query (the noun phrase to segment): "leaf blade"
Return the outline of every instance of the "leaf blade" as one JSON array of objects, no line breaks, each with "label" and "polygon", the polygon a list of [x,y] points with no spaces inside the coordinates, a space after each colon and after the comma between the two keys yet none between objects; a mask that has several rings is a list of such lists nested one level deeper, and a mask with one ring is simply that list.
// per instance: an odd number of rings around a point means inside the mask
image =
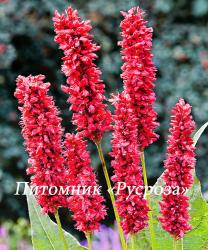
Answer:
[{"label": "leaf blade", "polygon": [[[58,233],[58,228],[56,224],[50,219],[48,215],[44,215],[41,210],[41,208],[37,202],[33,194],[30,193],[30,189],[28,185],[26,187],[26,192],[28,207],[29,214],[31,225],[32,237],[32,241],[34,249],[35,250],[57,250],[64,249],[63,243],[60,238],[57,237]],[[83,250],[88,248],[86,248],[81,246],[77,240],[70,234],[65,231],[64,232],[65,236],[70,250]]]},{"label": "leaf blade", "polygon": [[208,126],[208,122],[205,123],[205,124],[200,127],[200,128],[195,134],[193,138],[194,144],[193,144],[195,147],[200,137],[204,131],[207,127]]}]

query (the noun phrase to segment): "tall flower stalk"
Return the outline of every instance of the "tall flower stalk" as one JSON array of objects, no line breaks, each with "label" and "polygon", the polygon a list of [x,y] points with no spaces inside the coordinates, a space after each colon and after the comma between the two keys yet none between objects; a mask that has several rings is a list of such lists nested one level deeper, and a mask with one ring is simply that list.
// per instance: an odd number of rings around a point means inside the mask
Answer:
[{"label": "tall flower stalk", "polygon": [[133,109],[134,108],[137,119],[138,133],[138,139],[141,151],[143,150],[156,140],[158,137],[154,131],[158,124],[156,121],[157,117],[157,114],[153,107],[156,97],[154,91],[154,82],[156,79],[155,73],[156,69],[152,60],[153,54],[151,53],[152,45],[152,28],[146,26],[147,23],[144,19],[144,12],[139,7],[130,9],[127,13],[122,11],[124,18],[121,22],[120,26],[122,30],[121,34],[122,40],[119,44],[122,49],[121,53],[124,63],[121,69],[124,72],[121,74],[124,84],[124,89],[129,95],[131,99],[130,101]]},{"label": "tall flower stalk", "polygon": [[196,160],[194,151],[193,140],[191,136],[195,128],[195,124],[192,118],[191,113],[191,106],[182,99],[179,99],[178,103],[175,106],[172,111],[171,124],[170,133],[168,141],[168,146],[166,160],[164,161],[164,165],[166,169],[162,176],[165,182],[165,186],[171,187],[171,193],[168,195],[162,194],[162,202],[160,203],[161,211],[161,217],[160,219],[163,229],[173,236],[175,246],[177,240],[184,237],[184,235],[193,227],[188,223],[189,217],[189,212],[188,214],[189,204],[189,198],[185,193],[184,195],[184,190],[191,188],[193,181],[192,170],[194,169]]},{"label": "tall flower stalk", "polygon": [[[20,76],[17,79],[17,87],[14,95],[17,98],[20,105],[19,109],[22,114],[21,120],[22,134],[25,141],[25,146],[29,156],[28,162],[30,166],[27,170],[28,174],[32,175],[31,180],[31,184],[33,187],[37,187],[36,198],[45,213],[53,213],[58,221],[59,223],[58,207],[67,207],[67,197],[64,195],[58,195],[59,192],[53,195],[50,194],[48,190],[41,190],[39,187],[43,186],[50,187],[54,186],[58,188],[67,186],[68,174],[64,166],[64,160],[62,156],[61,139],[62,139],[63,131],[61,127],[61,118],[58,117],[58,110],[54,103],[54,101],[52,97],[48,95],[50,83],[43,83],[45,76],[41,75],[31,76],[26,77]],[[67,244],[64,237],[62,237],[66,250],[67,248]],[[63,236],[62,228],[59,226],[61,235]]]},{"label": "tall flower stalk", "polygon": [[101,73],[94,63],[94,60],[98,57],[95,53],[100,47],[93,43],[92,40],[93,36],[88,33],[92,28],[89,20],[85,21],[81,21],[77,11],[69,7],[65,12],[65,14],[60,14],[56,11],[53,19],[56,33],[55,40],[60,46],[64,53],[62,70],[67,78],[67,85],[62,87],[63,91],[69,94],[68,100],[71,104],[70,108],[73,112],[72,122],[83,135],[91,140],[100,142],[103,135],[110,127],[111,119],[111,115],[103,101],[105,100],[104,93],[104,88],[105,86],[100,78]]},{"label": "tall flower stalk", "polygon": [[[65,163],[69,171],[69,186],[79,187],[79,191],[77,190],[74,195],[71,195],[68,199],[69,207],[73,213],[73,218],[76,222],[76,228],[81,231],[88,235],[99,229],[100,223],[101,220],[105,218],[106,212],[104,205],[103,206],[104,199],[101,195],[96,192],[96,187],[98,187],[95,174],[91,165],[90,155],[87,149],[86,141],[82,137],[80,134],[73,134],[67,133],[64,143],[65,149]],[[83,188],[90,188],[88,190]]]},{"label": "tall flower stalk", "polygon": [[[104,93],[104,85],[100,77],[101,73],[94,63],[94,61],[98,56],[94,53],[101,48],[91,41],[93,37],[89,32],[92,28],[89,20],[83,22],[78,15],[78,12],[70,7],[65,11],[65,14],[60,14],[56,11],[53,19],[56,33],[55,40],[60,46],[64,53],[62,70],[67,78],[67,86],[62,86],[63,91],[69,94],[68,100],[71,104],[70,108],[73,112],[72,122],[84,137],[88,138],[96,144],[101,161],[108,188],[110,190],[112,189],[108,173],[101,146],[101,140],[103,135],[111,126],[111,113],[106,109]],[[120,224],[120,219],[116,210],[114,194],[110,191],[110,196],[114,210],[123,249],[126,249],[124,236]]]},{"label": "tall flower stalk", "polygon": [[[135,122],[137,125],[137,135],[139,147],[139,151],[141,152],[140,157],[142,164],[144,181],[146,186],[148,186],[144,155],[144,150],[159,137],[154,131],[158,124],[156,121],[157,117],[157,114],[153,107],[156,97],[154,91],[154,82],[156,79],[155,73],[156,69],[152,60],[153,56],[151,52],[152,46],[152,28],[147,27],[147,23],[144,19],[144,12],[139,7],[135,7],[126,12],[121,12],[124,18],[121,22],[120,26],[122,30],[121,34],[122,40],[119,44],[122,48],[121,55],[124,62],[122,69],[123,73],[121,75],[124,82],[124,90],[130,97],[129,102],[135,115]],[[152,250],[156,250],[156,246],[151,207],[149,212],[150,224],[150,230],[152,246]],[[149,202],[149,192],[146,196]]]},{"label": "tall flower stalk", "polygon": [[[114,169],[114,173],[112,180],[114,181],[117,192],[116,198],[116,204],[119,214],[122,219],[121,225],[125,233],[133,237],[134,239],[134,235],[140,231],[148,225],[148,210],[147,202],[144,198],[143,192],[144,188],[142,177],[142,168],[140,164],[140,154],[138,141],[137,139],[138,131],[135,114],[129,102],[129,95],[124,92],[114,97],[113,102],[115,106],[115,112],[114,119],[115,123],[113,128],[112,143],[112,150],[111,155],[113,158],[112,165]],[[119,183],[124,183],[128,186],[135,187],[141,187],[136,194],[136,191],[132,192],[130,196],[127,188],[120,190]]]}]

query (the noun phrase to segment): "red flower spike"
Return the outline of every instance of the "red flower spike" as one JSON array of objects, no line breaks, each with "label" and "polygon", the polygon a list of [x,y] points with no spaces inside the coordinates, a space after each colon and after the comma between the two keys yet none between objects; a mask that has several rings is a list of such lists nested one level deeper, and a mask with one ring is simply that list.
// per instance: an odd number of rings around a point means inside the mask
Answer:
[{"label": "red flower spike", "polygon": [[[80,134],[75,134],[77,135],[67,133],[66,138],[64,143],[66,148],[65,152],[66,164],[69,170],[69,186],[77,186],[86,187],[91,186],[89,187],[97,186],[96,176],[95,175],[90,164],[91,164],[90,156],[87,150],[86,141],[81,138]],[[102,203],[104,202],[104,198],[98,194],[94,194],[93,188],[89,193],[83,195],[81,190],[79,195],[72,195],[69,199],[69,207],[73,213],[73,217],[76,222],[77,229],[86,233],[95,231],[95,230],[99,229],[99,222],[105,217],[106,213],[105,207]],[[82,190],[82,188],[79,189]]]},{"label": "red flower spike", "polygon": [[129,101],[130,97],[125,92],[115,97],[114,104],[116,108],[114,118],[115,123],[113,132],[112,145],[112,151],[111,156],[115,159],[111,162],[114,169],[114,175],[112,178],[115,184],[116,189],[118,190],[118,182],[124,182],[128,186],[141,186],[140,190],[137,191],[141,193],[137,195],[134,191],[129,197],[129,193],[126,189],[119,192],[116,197],[116,205],[119,215],[122,219],[121,225],[123,229],[126,234],[135,234],[140,231],[147,226],[148,214],[149,208],[148,210],[147,202],[143,196],[143,190],[144,188],[142,176],[142,168],[140,164],[140,154],[137,136],[138,136],[137,117],[136,119],[134,111],[132,108]]},{"label": "red flower spike", "polygon": [[93,43],[92,40],[93,36],[88,33],[92,28],[89,20],[85,21],[81,21],[77,11],[69,7],[65,12],[65,14],[60,14],[56,11],[53,19],[56,33],[55,41],[59,44],[64,53],[62,70],[67,78],[67,86],[62,87],[63,91],[70,95],[68,100],[71,104],[71,109],[74,113],[72,119],[73,124],[77,126],[78,130],[82,132],[84,137],[86,137],[96,142],[100,141],[105,131],[109,130],[111,121],[111,113],[106,109],[106,105],[102,102],[105,100],[104,93],[104,87],[105,87],[100,78],[101,73],[94,63],[94,60],[98,57],[95,53],[100,47]]},{"label": "red flower spike", "polygon": [[[63,132],[61,125],[61,118],[58,117],[58,111],[54,103],[53,98],[48,95],[50,83],[43,83],[45,76],[41,75],[31,76],[26,77],[20,76],[17,79],[17,87],[15,92],[15,96],[21,106],[20,108],[22,115],[21,120],[22,132],[25,142],[26,149],[29,154],[29,159],[28,161],[31,166],[27,169],[27,173],[33,175],[31,178],[31,182],[32,186],[45,186],[49,187],[54,186],[58,188],[61,186],[65,187],[67,178],[67,173],[64,166],[64,161],[61,155],[61,140]],[[54,213],[58,207],[67,207],[67,196],[55,194],[51,196],[47,189],[43,195],[40,187],[36,196],[39,203],[42,207],[45,213],[49,212]]]},{"label": "red flower spike", "polygon": [[157,114],[152,105],[155,101],[154,85],[153,83],[156,79],[155,75],[156,69],[153,64],[151,51],[152,47],[152,29],[146,26],[147,22],[143,19],[144,13],[139,7],[130,9],[127,13],[121,12],[125,19],[121,22],[120,26],[122,30],[121,35],[123,39],[119,44],[122,48],[121,54],[124,62],[122,69],[123,73],[121,75],[124,81],[124,88],[131,98],[130,102],[137,115],[138,139],[139,137],[140,149],[142,150],[155,141],[158,137],[154,131],[158,124],[156,121],[157,118]]},{"label": "red flower spike", "polygon": [[165,182],[165,187],[169,186],[173,189],[178,186],[180,189],[178,194],[162,195],[162,202],[160,203],[161,211],[162,216],[159,218],[162,224],[162,227],[174,237],[177,239],[182,238],[192,227],[188,224],[189,216],[188,210],[189,206],[189,198],[183,193],[184,189],[187,189],[191,187],[193,183],[193,179],[191,171],[194,169],[196,160],[194,151],[193,140],[191,136],[195,128],[195,124],[192,118],[191,113],[191,106],[185,103],[184,99],[180,99],[172,111],[170,134],[169,136],[167,154],[166,159],[164,162],[166,170],[163,175],[163,178]]}]

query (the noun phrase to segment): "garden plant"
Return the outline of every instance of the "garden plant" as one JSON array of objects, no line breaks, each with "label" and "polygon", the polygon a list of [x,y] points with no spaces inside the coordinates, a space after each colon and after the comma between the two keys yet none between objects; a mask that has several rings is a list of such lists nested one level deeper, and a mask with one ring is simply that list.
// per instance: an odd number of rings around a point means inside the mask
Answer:
[{"label": "garden plant", "polygon": [[[152,29],[145,20],[145,14],[139,7],[135,7],[126,12],[121,12],[123,19],[120,24],[121,32],[121,41],[117,44],[121,47],[123,91],[119,93],[113,93],[108,101],[104,94],[105,85],[101,79],[101,70],[95,65],[96,53],[101,48],[94,43],[91,33],[92,27],[89,20],[82,20],[77,11],[69,7],[61,14],[56,10],[53,19],[55,30],[55,41],[63,52],[62,72],[66,75],[66,84],[61,88],[68,96],[67,101],[73,114],[72,122],[77,128],[76,133],[65,133],[58,109],[53,98],[49,93],[50,83],[45,82],[45,75],[27,76],[17,76],[15,96],[18,100],[21,117],[21,125],[25,148],[29,155],[27,172],[31,177],[30,187],[25,185],[32,231],[32,241],[34,249],[40,250],[49,249],[86,249],[72,235],[63,230],[59,216],[59,208],[68,208],[72,213],[76,228],[85,234],[88,244],[88,249],[94,249],[92,243],[95,232],[101,230],[100,224],[108,212],[103,195],[91,163],[90,153],[87,146],[88,139],[96,145],[112,205],[122,250],[135,250],[139,249],[166,250],[172,249],[197,250],[208,248],[208,206],[201,193],[200,183],[195,174],[196,155],[195,151],[196,143],[208,124],[204,124],[196,133],[196,126],[191,113],[191,106],[180,96],[171,112],[169,135],[167,145],[167,151],[164,162],[165,170],[154,186],[148,186],[148,175],[145,164],[145,150],[158,139],[156,128],[160,125],[157,121],[157,113],[154,108],[156,97],[154,90],[157,70],[153,63],[152,44]],[[111,166],[107,166],[102,149],[102,139],[107,131],[112,131],[111,144],[113,149],[109,153],[112,159]],[[109,176],[109,167],[113,167],[113,177]],[[54,216],[56,224],[50,219],[49,214]],[[114,112],[110,111],[109,104],[114,107]]]}]

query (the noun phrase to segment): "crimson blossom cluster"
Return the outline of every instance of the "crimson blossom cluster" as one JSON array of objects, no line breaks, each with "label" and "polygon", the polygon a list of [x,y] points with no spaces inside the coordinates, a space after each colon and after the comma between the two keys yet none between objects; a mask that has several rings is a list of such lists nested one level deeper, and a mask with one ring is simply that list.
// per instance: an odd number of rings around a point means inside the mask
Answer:
[{"label": "crimson blossom cluster", "polygon": [[[165,186],[176,187],[188,189],[192,186],[193,182],[192,172],[195,166],[195,156],[192,135],[195,129],[195,123],[192,118],[191,113],[191,109],[190,105],[186,103],[183,99],[180,99],[172,111],[171,125],[169,138],[168,143],[167,154],[167,158],[164,163],[166,170],[163,175],[163,178],[165,182]],[[160,203],[162,216],[161,216],[160,220],[164,229],[167,231],[177,239],[181,238],[193,227],[188,223],[189,217],[189,212],[188,214],[189,204],[189,199],[186,195],[182,194],[175,195],[172,191],[168,196],[164,194],[162,196],[162,202]]]},{"label": "crimson blossom cluster", "polygon": [[[82,188],[86,186],[96,186],[97,184],[96,177],[92,170],[90,156],[89,152],[87,150],[86,142],[80,134],[73,135],[67,132],[65,142],[65,153],[66,165],[68,169],[69,173],[69,178],[68,182],[70,186],[80,186],[82,190]],[[69,207],[73,213],[73,217],[77,223],[76,226],[78,230],[85,232],[92,232],[99,229],[99,222],[105,217],[106,213],[105,207],[103,206],[104,198],[97,194],[90,193],[86,194],[82,194],[81,190],[81,195],[77,196],[76,195],[69,197]]]},{"label": "crimson blossom cluster", "polygon": [[100,47],[93,43],[92,40],[93,36],[88,33],[92,28],[89,20],[85,21],[81,21],[77,11],[69,7],[65,12],[65,14],[60,14],[56,11],[53,19],[56,33],[55,40],[60,46],[64,53],[62,70],[67,78],[67,86],[62,86],[63,91],[64,91],[70,95],[68,100],[71,104],[70,108],[73,112],[72,122],[77,126],[78,130],[82,132],[84,137],[86,137],[96,142],[100,141],[105,131],[109,130],[111,121],[111,113],[106,109],[106,105],[102,102],[105,100],[104,91],[104,85],[100,77],[101,72],[100,71],[93,62],[97,57],[95,53]]},{"label": "crimson blossom cluster", "polygon": [[[115,187],[117,187],[116,183],[123,182],[130,186],[144,186],[142,176],[142,168],[140,162],[140,154],[139,147],[137,137],[138,139],[138,132],[137,119],[129,101],[130,100],[130,96],[124,92],[114,97],[115,113],[114,117],[115,123],[113,128],[112,143],[112,149],[111,156],[114,158],[112,162],[112,166],[114,169],[114,174],[112,178],[113,182],[115,183]],[[122,223],[121,224],[125,233],[128,234],[135,234],[140,231],[146,226],[148,225],[148,208],[147,201],[144,199],[142,191],[139,196],[138,194],[134,193],[127,199],[129,195],[127,189],[126,189],[119,192],[117,196],[116,205],[118,209],[118,212],[122,219]]]},{"label": "crimson blossom cluster", "polygon": [[[143,160],[144,150],[152,143],[157,140],[158,136],[155,132],[157,125],[157,114],[153,106],[156,98],[154,91],[154,82],[156,78],[156,70],[152,58],[152,30],[144,19],[144,12],[138,7],[122,13],[123,19],[120,26],[122,39],[119,43],[123,62],[121,77],[124,83],[124,90],[120,93],[112,96],[112,102],[115,107],[115,112],[112,116],[105,103],[104,85],[100,77],[101,73],[94,63],[96,56],[95,52],[101,48],[92,42],[91,27],[90,20],[82,21],[78,14],[78,11],[68,7],[63,15],[56,11],[53,20],[56,34],[55,39],[64,53],[62,71],[67,76],[66,86],[62,86],[63,91],[69,94],[68,100],[71,104],[70,108],[73,112],[72,123],[77,126],[77,134],[65,133],[61,126],[61,119],[57,108],[52,97],[48,95],[50,83],[44,83],[44,75],[24,77],[20,75],[17,79],[17,85],[15,96],[20,104],[22,133],[25,140],[25,147],[29,154],[29,163],[28,174],[32,175],[31,182],[33,186],[94,186],[98,185],[91,163],[90,155],[87,149],[87,139],[93,140],[100,150],[102,137],[106,131],[112,129],[112,165],[114,172],[112,179],[116,190],[118,182],[125,182],[127,186],[144,186],[145,181]],[[191,188],[193,181],[192,174],[195,164],[195,156],[193,142],[191,138],[195,125],[191,115],[191,107],[181,98],[172,111],[171,128],[169,137],[167,158],[164,163],[166,169],[163,175],[165,186],[185,188]],[[76,222],[76,228],[87,234],[99,229],[100,221],[106,216],[106,209],[104,205],[104,198],[99,194],[95,195],[85,194],[77,196],[52,195],[48,194],[43,195],[39,193],[35,196],[45,213],[55,213],[59,207],[68,207],[73,213],[73,217]],[[122,229],[118,228],[120,235],[124,232],[131,236],[139,232],[148,225],[150,209],[143,193],[137,194],[133,192],[129,198],[128,190],[122,190],[116,197],[114,212],[119,226],[120,220]],[[173,195],[172,193],[168,196],[163,194],[160,204],[161,210],[161,218],[159,218],[163,228],[177,240],[190,230],[188,208],[189,210],[189,199],[185,194]],[[104,165],[104,172],[107,177],[107,184],[110,182]],[[106,164],[100,151],[102,164]],[[123,242],[122,247],[126,249]],[[115,198],[111,196],[113,202]]]},{"label": "crimson blossom cluster", "polygon": [[130,95],[130,103],[136,115],[138,130],[138,140],[141,151],[158,139],[158,135],[154,131],[158,124],[156,121],[157,117],[157,114],[153,107],[156,97],[154,91],[154,82],[156,79],[156,74],[155,76],[156,69],[152,60],[153,54],[151,53],[152,45],[152,33],[153,31],[151,27],[147,27],[147,21],[144,20],[144,12],[139,7],[135,7],[126,12],[121,12],[124,17],[120,24],[121,30],[122,41],[118,43],[122,47],[121,53],[124,63],[121,69],[123,72],[121,76],[124,82],[124,91]]},{"label": "crimson blossom cluster", "polygon": [[[61,142],[63,134],[63,130],[61,127],[61,118],[58,117],[58,110],[55,105],[52,97],[48,96],[48,92],[50,83],[42,83],[45,77],[41,75],[36,76],[30,76],[26,77],[20,76],[17,79],[17,87],[15,92],[15,96],[18,100],[20,106],[19,108],[22,114],[21,124],[22,128],[22,132],[25,142],[25,146],[30,158],[29,158],[28,162],[31,166],[27,169],[27,173],[33,175],[31,179],[31,184],[34,186],[54,186],[58,187],[66,185],[68,178],[68,173],[63,166],[64,160],[61,154],[62,150],[61,146]],[[43,195],[42,196],[40,190],[36,197],[44,212],[48,213],[49,212],[54,213],[58,207],[67,207],[67,196],[50,196],[50,194]]]},{"label": "crimson blossom cluster", "polygon": [[[114,175],[112,179],[116,185],[117,182],[125,182],[132,186],[137,185],[144,186],[143,182],[141,162],[141,154],[143,150],[157,139],[158,137],[154,131],[157,125],[157,114],[153,108],[153,104],[155,100],[155,94],[153,90],[154,86],[154,81],[156,80],[155,73],[156,69],[152,60],[151,48],[152,46],[152,28],[148,28],[143,18],[144,12],[139,8],[133,8],[126,12],[121,12],[124,18],[121,22],[120,26],[122,30],[121,35],[123,39],[119,44],[122,48],[121,54],[124,62],[121,76],[124,82],[124,91],[115,98],[115,114],[114,119],[115,123],[113,127],[112,151],[111,155],[113,156],[112,166],[114,169]],[[137,195],[131,195],[130,199],[127,199],[128,195],[128,191],[122,191],[117,197],[116,203],[120,217],[122,218],[122,226],[125,233],[136,234],[148,225],[148,214],[149,208],[143,194]]]},{"label": "crimson blossom cluster", "polygon": [[[87,151],[85,142],[80,135],[66,134],[66,138],[63,146],[63,130],[61,127],[61,118],[58,117],[58,110],[52,98],[48,94],[50,83],[43,83],[45,77],[42,75],[24,77],[20,75],[17,79],[17,88],[15,92],[15,96],[18,100],[21,107],[19,107],[22,114],[21,124],[22,128],[22,133],[25,140],[25,145],[30,157],[28,162],[31,166],[27,169],[27,173],[31,175],[31,184],[35,187],[45,186],[47,187],[54,186],[60,189],[70,186],[87,185],[97,185],[96,178],[90,165],[89,153]],[[89,196],[87,195],[68,197],[61,192],[57,192],[53,196],[48,192],[42,194],[39,188],[36,197],[44,212],[47,213],[56,213],[59,207],[64,207],[69,208],[73,211],[75,221],[76,219],[78,229],[84,232],[92,232],[99,228],[99,221],[104,218],[106,213],[103,203],[104,200],[102,196],[98,195]]]}]

